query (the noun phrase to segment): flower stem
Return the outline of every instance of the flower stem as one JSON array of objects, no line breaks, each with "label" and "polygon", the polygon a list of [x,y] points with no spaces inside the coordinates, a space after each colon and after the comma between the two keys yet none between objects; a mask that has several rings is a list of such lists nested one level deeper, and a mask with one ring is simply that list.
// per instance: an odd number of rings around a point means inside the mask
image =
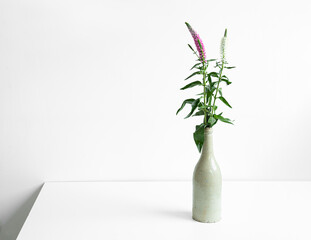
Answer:
[{"label": "flower stem", "polygon": [[[204,101],[204,106],[206,106],[206,94],[207,96],[206,89],[206,73],[204,61],[203,62],[203,89],[204,87],[203,92]],[[205,109],[204,110],[204,125],[208,124],[207,123],[207,113]]]},{"label": "flower stem", "polygon": [[220,69],[218,82],[217,85],[216,92],[215,94],[213,103],[211,112],[212,114],[212,116],[214,116],[215,110],[214,111],[215,104],[217,97],[217,95],[219,91],[219,87],[222,76],[222,74],[224,66],[224,61],[222,61],[221,69]]}]

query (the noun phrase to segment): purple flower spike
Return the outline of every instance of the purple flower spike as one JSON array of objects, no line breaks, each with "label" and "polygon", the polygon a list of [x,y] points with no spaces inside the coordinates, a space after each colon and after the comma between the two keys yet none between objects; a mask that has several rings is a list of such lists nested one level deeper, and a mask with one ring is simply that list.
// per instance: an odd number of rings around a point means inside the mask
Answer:
[{"label": "purple flower spike", "polygon": [[199,52],[200,60],[206,62],[206,55],[204,45],[202,40],[199,35],[200,34],[197,34],[193,28],[186,22],[187,23],[185,23],[189,30],[189,31],[191,34],[193,38],[198,52]]}]

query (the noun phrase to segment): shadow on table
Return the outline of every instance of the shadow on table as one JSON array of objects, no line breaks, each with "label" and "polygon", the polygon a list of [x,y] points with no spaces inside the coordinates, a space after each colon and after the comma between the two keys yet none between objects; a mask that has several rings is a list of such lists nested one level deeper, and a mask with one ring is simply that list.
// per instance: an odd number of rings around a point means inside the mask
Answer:
[{"label": "shadow on table", "polygon": [[29,213],[34,203],[42,188],[43,184],[35,190],[32,194],[16,211],[7,222],[6,222],[1,226],[0,233],[0,239],[3,240],[16,240],[17,237]]}]

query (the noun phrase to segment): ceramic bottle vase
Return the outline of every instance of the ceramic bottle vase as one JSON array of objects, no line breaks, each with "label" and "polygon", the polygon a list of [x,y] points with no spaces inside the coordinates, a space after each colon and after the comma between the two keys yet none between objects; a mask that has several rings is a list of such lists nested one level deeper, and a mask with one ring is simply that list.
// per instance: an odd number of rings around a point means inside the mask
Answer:
[{"label": "ceramic bottle vase", "polygon": [[219,167],[214,156],[213,149],[213,128],[206,128],[204,131],[204,142],[203,147],[201,152],[201,156],[194,170],[193,179],[193,204],[192,215],[193,219],[200,222],[209,223],[218,222],[221,218],[221,197],[222,181],[221,172]]}]

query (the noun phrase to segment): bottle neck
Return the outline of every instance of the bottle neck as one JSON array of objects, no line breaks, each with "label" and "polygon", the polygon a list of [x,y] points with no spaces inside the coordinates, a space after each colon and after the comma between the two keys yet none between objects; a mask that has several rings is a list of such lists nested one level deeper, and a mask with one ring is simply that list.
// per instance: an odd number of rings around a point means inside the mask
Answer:
[{"label": "bottle neck", "polygon": [[213,129],[211,128],[205,128],[204,131],[204,142],[202,150],[202,154],[213,154]]}]

